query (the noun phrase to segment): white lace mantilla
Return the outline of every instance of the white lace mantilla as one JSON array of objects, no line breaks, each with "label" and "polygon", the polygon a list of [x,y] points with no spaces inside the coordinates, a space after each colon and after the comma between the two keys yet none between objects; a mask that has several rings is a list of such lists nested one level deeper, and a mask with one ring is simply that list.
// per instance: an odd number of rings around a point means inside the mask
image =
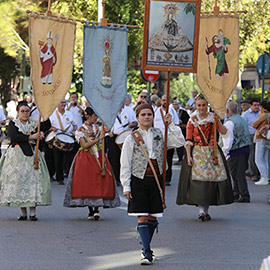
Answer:
[{"label": "white lace mantilla", "polygon": [[[29,119],[28,122],[28,132],[31,133],[35,131],[37,127],[38,123],[34,120],[33,119]],[[15,124],[15,125],[21,133],[25,134],[25,131],[22,126],[19,122],[20,121],[18,118],[12,120]]]},{"label": "white lace mantilla", "polygon": [[206,125],[208,123],[212,123],[210,122],[214,123],[214,113],[212,113],[208,112],[208,116],[204,119],[200,119],[198,111],[196,111],[190,115],[190,120],[192,124],[196,127],[197,127],[197,124],[194,122],[193,117],[195,116],[197,117],[197,121],[199,125]]}]

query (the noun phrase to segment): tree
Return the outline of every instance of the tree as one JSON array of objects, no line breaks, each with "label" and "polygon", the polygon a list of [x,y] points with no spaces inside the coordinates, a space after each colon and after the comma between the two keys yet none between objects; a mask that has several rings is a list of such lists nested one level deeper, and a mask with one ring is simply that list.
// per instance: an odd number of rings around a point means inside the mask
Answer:
[{"label": "tree", "polygon": [[[259,54],[264,51],[269,51],[270,43],[267,43],[267,39],[270,35],[270,6],[267,0],[241,0],[237,1],[227,0],[217,1],[221,11],[228,10],[248,10],[247,14],[241,14],[239,23],[240,31],[240,66],[242,70],[246,63],[255,64]],[[27,46],[28,42],[28,16],[25,12],[27,9],[45,13],[48,5],[48,0],[0,0],[0,35],[1,47],[8,56],[15,57],[17,48],[25,49],[26,53],[26,59],[29,59],[29,54]],[[105,17],[111,22],[121,24],[138,25],[140,30],[130,30],[128,41],[128,58],[129,68],[132,68],[132,64],[137,60],[141,58],[142,52],[143,29],[144,17],[144,1],[140,0],[106,0]],[[87,19],[90,21],[97,21],[97,0],[52,0],[52,13],[79,19]],[[82,73],[83,29],[82,25],[78,22],[76,34],[76,42],[74,58],[73,87],[81,91],[82,87]],[[214,0],[204,0],[202,3],[202,11],[209,11],[213,10]],[[191,4],[186,5],[186,12],[193,12],[195,7]],[[0,65],[4,62],[0,58]]]},{"label": "tree", "polygon": [[13,57],[9,56],[5,53],[3,48],[0,48],[0,95],[1,103],[5,106],[7,101],[8,101],[10,96],[11,80],[14,75],[15,71],[15,60]]},{"label": "tree", "polygon": [[191,93],[193,89],[199,89],[196,83],[195,78],[195,74],[189,73],[191,74],[179,73],[178,77],[173,79],[171,82],[170,89],[170,96],[173,97],[177,97],[178,99],[182,104],[183,105],[185,105],[190,98],[191,97]]}]

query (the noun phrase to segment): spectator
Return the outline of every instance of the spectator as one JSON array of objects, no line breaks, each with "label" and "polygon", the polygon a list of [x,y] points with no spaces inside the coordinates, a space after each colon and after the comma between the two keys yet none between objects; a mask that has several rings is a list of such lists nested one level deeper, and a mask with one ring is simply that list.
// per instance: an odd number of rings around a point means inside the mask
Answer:
[{"label": "spectator", "polygon": [[189,113],[192,114],[195,110],[194,102],[195,98],[198,94],[198,91],[195,89],[193,89],[192,92],[192,98],[188,100],[188,101],[185,107],[186,110],[189,110]]},{"label": "spectator", "polygon": [[243,116],[246,121],[247,121],[249,129],[251,143],[250,148],[249,163],[249,167],[247,172],[246,173],[247,177],[248,175],[252,181],[257,181],[259,177],[259,171],[256,165],[255,160],[255,147],[254,138],[256,130],[256,129],[252,127],[253,122],[257,119],[260,113],[259,108],[260,102],[256,99],[252,99],[250,100],[251,104],[250,108],[246,111],[244,112]]},{"label": "spectator", "polygon": [[241,101],[242,114],[250,108],[250,100],[249,99],[245,99]]},{"label": "spectator", "polygon": [[265,100],[264,100],[260,102],[260,114],[257,120],[254,121],[252,125],[253,128],[256,128],[255,139],[255,161],[260,173],[261,177],[259,181],[254,184],[259,185],[268,185],[269,177],[269,154],[270,148],[266,147],[264,143],[265,139],[262,134],[261,129],[262,131],[265,125],[269,125],[270,121],[270,103]]}]

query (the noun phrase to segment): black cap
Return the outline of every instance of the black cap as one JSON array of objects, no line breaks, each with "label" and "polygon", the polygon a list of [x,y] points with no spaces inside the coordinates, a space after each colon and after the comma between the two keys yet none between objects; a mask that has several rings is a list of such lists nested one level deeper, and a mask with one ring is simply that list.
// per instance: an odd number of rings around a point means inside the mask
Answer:
[{"label": "black cap", "polygon": [[242,103],[246,103],[251,104],[250,100],[249,99],[245,99],[240,102],[242,105]]}]

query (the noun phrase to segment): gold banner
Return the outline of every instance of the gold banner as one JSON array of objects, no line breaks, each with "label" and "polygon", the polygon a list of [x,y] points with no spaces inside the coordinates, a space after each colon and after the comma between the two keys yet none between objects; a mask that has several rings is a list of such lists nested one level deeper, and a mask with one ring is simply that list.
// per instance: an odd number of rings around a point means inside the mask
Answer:
[{"label": "gold banner", "polygon": [[239,80],[239,20],[238,16],[211,16],[209,17],[202,17],[200,24],[199,50],[198,55],[197,83],[200,88],[214,110],[223,119],[227,101]]},{"label": "gold banner", "polygon": [[30,41],[31,80],[36,105],[44,120],[48,119],[60,101],[66,94],[70,87],[72,77],[73,65],[73,59],[76,31],[76,23],[62,19],[30,14],[30,21],[29,31]]}]

